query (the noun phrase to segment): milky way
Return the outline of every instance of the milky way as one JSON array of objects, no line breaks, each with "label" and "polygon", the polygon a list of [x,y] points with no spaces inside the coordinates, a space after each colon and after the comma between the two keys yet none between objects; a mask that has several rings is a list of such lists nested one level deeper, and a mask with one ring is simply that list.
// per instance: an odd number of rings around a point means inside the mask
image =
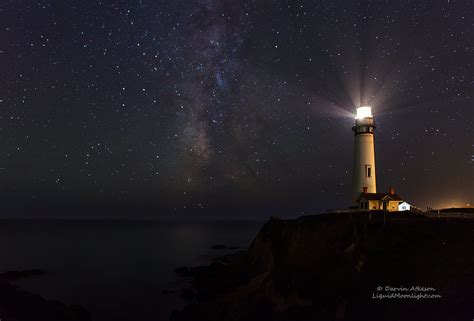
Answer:
[{"label": "milky way", "polygon": [[138,207],[152,216],[225,214],[239,212],[241,216],[316,212],[349,205],[353,135],[351,131],[355,106],[371,104],[377,121],[376,144],[378,188],[382,190],[395,185],[399,194],[418,206],[459,206],[474,202],[472,157],[474,112],[473,101],[474,89],[474,8],[472,2],[446,1],[149,1],[10,1],[0,3],[0,57],[2,78],[0,84],[0,181],[2,202],[10,215],[68,215],[64,208],[87,207],[89,215],[110,216],[126,214]]}]

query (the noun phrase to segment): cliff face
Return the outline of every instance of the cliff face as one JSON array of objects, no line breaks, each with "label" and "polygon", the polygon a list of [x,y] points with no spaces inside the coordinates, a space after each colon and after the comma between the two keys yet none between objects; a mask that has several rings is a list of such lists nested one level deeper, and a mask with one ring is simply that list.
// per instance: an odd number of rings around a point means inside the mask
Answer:
[{"label": "cliff face", "polygon": [[[197,296],[195,302],[183,310],[172,315],[170,320],[418,320],[471,320],[473,311],[471,305],[474,300],[474,221],[450,219],[435,220],[408,213],[387,214],[385,221],[382,213],[373,213],[370,218],[366,213],[327,214],[291,220],[272,219],[263,226],[248,250],[219,259],[209,266],[191,269],[192,283]],[[380,294],[388,295],[393,293],[420,295],[424,294],[442,296],[433,298],[373,298]]]}]

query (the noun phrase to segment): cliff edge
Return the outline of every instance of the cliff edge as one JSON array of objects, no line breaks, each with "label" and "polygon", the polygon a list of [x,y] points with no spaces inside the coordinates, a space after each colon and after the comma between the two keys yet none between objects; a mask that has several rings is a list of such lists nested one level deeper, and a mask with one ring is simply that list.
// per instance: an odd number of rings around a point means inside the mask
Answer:
[{"label": "cliff edge", "polygon": [[187,291],[194,294],[193,302],[181,311],[175,311],[169,319],[173,321],[198,320],[282,320],[405,320],[454,320],[471,320],[473,316],[474,288],[474,220],[450,218],[433,219],[412,213],[388,213],[375,212],[370,213],[345,213],[308,216],[293,220],[272,219],[263,226],[248,250],[219,258],[209,266],[180,270],[183,275],[191,278],[192,288]]}]

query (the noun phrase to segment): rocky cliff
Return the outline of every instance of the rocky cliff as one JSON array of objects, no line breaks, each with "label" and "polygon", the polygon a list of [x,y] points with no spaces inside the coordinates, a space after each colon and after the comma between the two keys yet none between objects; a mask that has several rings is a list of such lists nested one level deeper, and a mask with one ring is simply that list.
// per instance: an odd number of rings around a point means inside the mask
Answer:
[{"label": "rocky cliff", "polygon": [[194,301],[182,311],[175,311],[171,317],[171,321],[198,320],[392,320],[471,320],[474,314],[474,256],[474,221],[458,219],[431,219],[411,213],[390,213],[384,217],[383,213],[341,213],[319,215],[292,220],[272,219],[263,226],[248,250],[217,259],[209,266],[181,270],[182,274],[192,278],[192,287],[187,293],[194,293]]},{"label": "rocky cliff", "polygon": [[54,321],[91,321],[90,314],[83,307],[72,305],[68,305],[52,300],[47,300],[38,295],[23,291],[11,284],[10,281],[22,278],[41,275],[43,272],[39,270],[26,270],[24,271],[9,271],[4,273],[0,273],[0,321],[37,321],[41,320]]}]

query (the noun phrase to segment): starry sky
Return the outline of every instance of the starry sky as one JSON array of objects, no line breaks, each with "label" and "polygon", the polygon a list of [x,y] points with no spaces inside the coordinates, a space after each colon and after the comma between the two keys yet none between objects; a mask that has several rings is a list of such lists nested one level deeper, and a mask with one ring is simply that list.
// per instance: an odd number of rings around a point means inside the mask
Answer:
[{"label": "starry sky", "polygon": [[171,217],[175,216],[264,217],[271,214],[290,215],[322,212],[329,208],[342,208],[350,205],[353,145],[354,108],[371,104],[377,126],[375,135],[378,191],[383,191],[394,185],[401,196],[418,207],[449,207],[474,203],[474,151],[474,3],[470,1],[342,1],[118,0],[59,1],[7,0],[0,3],[0,191],[1,217]]}]

